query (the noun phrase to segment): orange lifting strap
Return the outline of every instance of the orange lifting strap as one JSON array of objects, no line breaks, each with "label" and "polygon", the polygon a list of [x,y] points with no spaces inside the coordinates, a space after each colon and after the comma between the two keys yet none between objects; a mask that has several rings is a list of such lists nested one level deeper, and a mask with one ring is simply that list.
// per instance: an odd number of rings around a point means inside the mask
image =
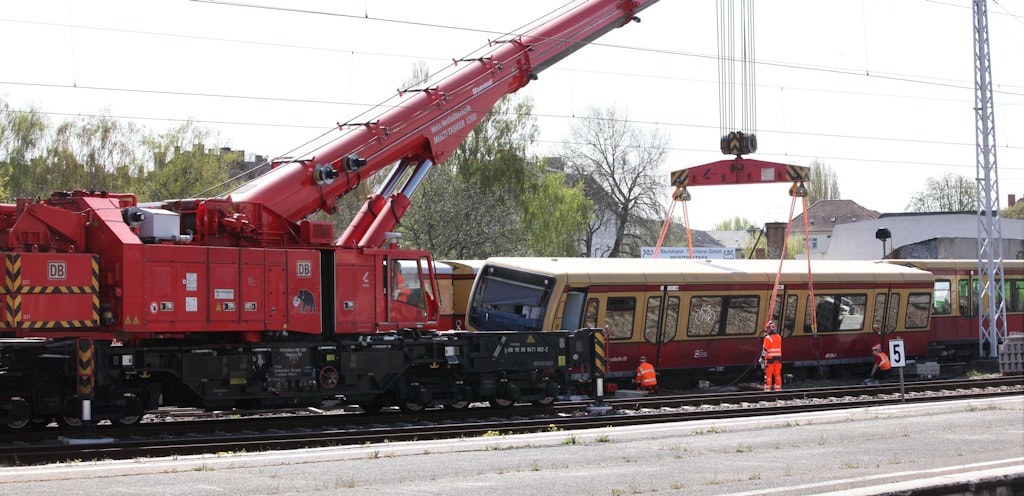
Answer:
[{"label": "orange lifting strap", "polygon": [[[784,239],[789,239],[790,231],[797,198],[802,198],[808,273],[812,334],[817,332],[816,310],[813,305],[814,299],[813,281],[809,253],[809,233],[807,197],[807,191],[804,183],[808,181],[810,169],[804,166],[790,165],[738,157],[671,172],[671,184],[676,188],[652,257],[657,258],[672,218],[676,201],[683,204],[684,222],[690,258],[694,259],[690,226],[686,204],[692,198],[687,188],[690,185],[734,184],[749,184],[783,182],[792,182],[789,194],[792,198],[791,208]],[[783,243],[777,272],[768,310],[769,319],[774,319],[775,303],[777,297],[783,262],[786,254],[786,244]]]}]

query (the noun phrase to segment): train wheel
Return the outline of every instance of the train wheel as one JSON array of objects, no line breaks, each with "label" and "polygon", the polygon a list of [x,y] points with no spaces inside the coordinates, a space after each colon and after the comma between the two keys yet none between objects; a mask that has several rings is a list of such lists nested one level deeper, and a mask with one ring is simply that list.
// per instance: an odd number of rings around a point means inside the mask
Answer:
[{"label": "train wheel", "polygon": [[556,396],[547,396],[549,397],[544,397],[540,399],[533,401],[532,404],[537,407],[546,407],[551,405],[555,402]]},{"label": "train wheel", "polygon": [[31,419],[31,423],[30,428],[33,430],[41,430],[46,428],[54,419],[51,417],[35,417]]},{"label": "train wheel", "polygon": [[12,398],[12,405],[11,412],[25,413],[25,418],[18,420],[12,420],[3,425],[7,430],[14,431],[18,431],[26,429],[31,426],[32,422],[31,415],[28,414],[31,412],[31,407],[25,399],[18,397]]},{"label": "train wheel", "polygon": [[81,418],[68,416],[64,415],[59,415],[56,417],[56,421],[59,426],[63,428],[80,428],[83,424]]},{"label": "train wheel", "polygon": [[[132,412],[142,412],[142,406],[141,402],[135,394],[129,393],[124,394],[125,406],[125,411]],[[120,417],[115,420],[117,425],[126,426],[136,425],[141,422],[145,414],[141,413]]]},{"label": "train wheel", "polygon": [[413,401],[403,401],[399,403],[399,407],[403,412],[412,413],[417,413],[422,411],[426,409],[426,404],[420,403]]},{"label": "train wheel", "polygon": [[459,401],[444,405],[444,409],[452,411],[464,410],[469,407],[470,403],[469,401]]},{"label": "train wheel", "polygon": [[514,405],[514,401],[509,399],[497,397],[489,400],[489,404],[494,408],[508,408]]}]

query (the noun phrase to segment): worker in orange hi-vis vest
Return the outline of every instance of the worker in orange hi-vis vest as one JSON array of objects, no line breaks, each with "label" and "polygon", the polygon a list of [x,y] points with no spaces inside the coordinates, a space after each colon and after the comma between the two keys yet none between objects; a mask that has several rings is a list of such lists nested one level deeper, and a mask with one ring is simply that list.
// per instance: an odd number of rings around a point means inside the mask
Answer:
[{"label": "worker in orange hi-vis vest", "polygon": [[881,344],[875,344],[871,350],[874,357],[874,365],[867,381],[872,381],[878,379],[884,379],[888,377],[891,368],[891,364],[889,358],[882,350]]},{"label": "worker in orange hi-vis vest", "polygon": [[636,370],[636,377],[635,381],[638,385],[638,390],[645,390],[651,393],[655,393],[657,382],[655,368],[648,362],[644,356],[640,356],[640,363]]},{"label": "worker in orange hi-vis vest", "polygon": [[782,391],[781,367],[782,349],[782,338],[776,331],[776,327],[774,321],[768,320],[765,325],[766,336],[764,338],[763,343],[762,358],[764,362],[765,379],[764,386],[764,391]]}]

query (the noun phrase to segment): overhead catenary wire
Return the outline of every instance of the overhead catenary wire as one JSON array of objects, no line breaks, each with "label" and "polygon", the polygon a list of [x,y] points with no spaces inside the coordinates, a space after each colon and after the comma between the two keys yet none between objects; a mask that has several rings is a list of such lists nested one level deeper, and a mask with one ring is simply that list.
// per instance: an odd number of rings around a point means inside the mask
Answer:
[{"label": "overhead catenary wire", "polygon": [[[143,31],[92,27],[75,25],[73,29],[93,29],[138,34],[192,38],[221,42],[248,43],[306,49],[325,50],[352,53],[348,50],[318,47],[307,47],[277,43],[268,43],[260,41],[244,41],[207,37],[197,37],[165,33],[155,33]],[[374,18],[365,13],[358,16],[349,16],[356,19],[426,26],[494,34],[494,31],[461,27],[444,24],[435,24],[393,19]],[[927,81],[920,77],[895,74],[891,75],[872,73],[869,77],[906,81],[918,84],[940,85],[960,89],[970,89],[968,83],[958,84],[937,81]],[[860,71],[828,67],[781,63],[757,60],[756,64],[767,64],[796,69],[829,72],[837,72],[854,76],[866,76]],[[202,96],[221,98],[242,98],[262,100],[338,104],[346,104],[342,102],[327,102],[303,99],[251,96],[206,94]],[[711,57],[710,56],[669,50],[658,50],[599,43],[593,45],[645,51],[667,53],[685,56]],[[162,94],[176,94],[186,96],[197,95],[196,93],[151,91],[126,88],[101,88],[108,91],[138,91]],[[308,126],[281,124],[264,124],[234,121],[230,124],[251,125],[259,125],[319,129],[323,130],[323,126]],[[837,136],[861,139],[889,139],[847,135],[821,134],[825,136]],[[321,15],[334,15],[317,11],[302,11],[310,14]],[[0,84],[22,84],[35,85],[35,83],[15,82],[0,82]],[[194,122],[227,123],[226,121],[198,120]],[[39,85],[44,86],[71,88],[75,86],[69,85]],[[688,125],[683,123],[660,122],[661,125]],[[215,2],[207,1],[202,3],[218,3],[230,6],[231,2]],[[378,53],[374,55],[404,57],[400,55]],[[1024,96],[1024,93],[1003,92],[1004,94]],[[748,88],[751,92],[756,90],[756,81]],[[931,142],[928,140],[905,140],[909,142]],[[6,22],[33,22],[1,19]],[[788,134],[800,134],[799,132],[783,131]],[[39,23],[62,26],[60,23]],[[348,105],[359,105],[349,101]],[[1007,148],[1018,148],[1008,144]],[[932,98],[912,96],[914,98]],[[236,4],[241,7],[246,4]],[[54,112],[50,115],[60,115]],[[558,116],[568,118],[573,116]],[[894,141],[905,141],[898,139]]]}]

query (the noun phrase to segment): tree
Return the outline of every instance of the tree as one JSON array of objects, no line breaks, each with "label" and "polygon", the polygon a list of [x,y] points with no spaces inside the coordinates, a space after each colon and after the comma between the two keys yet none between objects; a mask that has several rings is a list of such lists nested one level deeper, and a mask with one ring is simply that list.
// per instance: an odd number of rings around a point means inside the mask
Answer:
[{"label": "tree", "polygon": [[34,106],[22,111],[11,109],[7,101],[0,99],[0,198],[11,200],[17,197],[29,197],[48,193],[38,182],[38,176],[32,164],[33,158],[44,149],[50,122]]},{"label": "tree", "polygon": [[577,242],[578,235],[589,220],[593,204],[585,195],[582,186],[578,184],[574,187],[567,185],[566,174],[534,167],[536,182],[532,195],[523,198],[523,224],[528,227],[529,245],[531,249],[528,255],[549,256],[578,256]]},{"label": "tree", "polygon": [[1017,219],[1024,219],[1024,201],[1016,201],[1013,206],[1008,207],[1001,212],[1001,216],[1004,218]]},{"label": "tree", "polygon": [[624,255],[623,247],[649,235],[650,229],[643,229],[643,219],[659,219],[663,208],[659,200],[659,192],[665,189],[660,167],[668,151],[669,137],[658,129],[643,131],[629,122],[627,112],[612,106],[604,109],[591,106],[581,119],[571,127],[570,136],[562,153],[562,158],[570,172],[584,182],[584,188],[596,209],[608,213],[592,217],[585,238],[581,243],[587,248],[587,256],[597,256],[599,249],[593,238],[600,231],[610,231],[614,233],[606,256],[617,257]]},{"label": "tree", "polygon": [[47,192],[64,189],[81,189],[118,192],[133,190],[135,179],[140,177],[143,172],[142,130],[133,123],[117,120],[105,115],[89,117],[80,117],[63,122],[56,127],[52,141],[46,153],[41,182],[48,184]]},{"label": "tree", "polygon": [[737,216],[732,219],[728,219],[717,223],[713,226],[713,230],[720,231],[728,231],[747,230],[751,228],[760,229],[751,221],[742,217]]},{"label": "tree", "polygon": [[188,198],[207,193],[202,188],[220,187],[227,190],[230,165],[242,159],[237,153],[208,153],[204,147],[213,143],[212,149],[217,150],[218,135],[214,131],[200,127],[193,122],[189,121],[162,134],[148,136],[143,140],[146,147],[154,158],[154,166],[146,170],[145,179],[139,186],[138,193],[139,197],[148,201]]},{"label": "tree", "polygon": [[399,228],[407,245],[432,251],[438,258],[481,258],[504,255],[518,256],[529,255],[561,256],[575,254],[574,238],[585,223],[590,207],[581,190],[566,185],[564,175],[548,170],[542,160],[528,160],[527,150],[537,137],[536,118],[532,116],[532,99],[512,95],[501,98],[445,163],[436,165],[417,190],[418,200],[414,201],[405,215]]},{"label": "tree", "polygon": [[906,207],[908,212],[951,212],[972,211],[977,208],[976,186],[974,182],[966,177],[950,172],[939,178],[930,178],[926,180],[924,191],[913,194]]},{"label": "tree", "polygon": [[[521,249],[527,244],[527,238],[515,222],[509,222],[508,212],[515,210],[508,196],[484,194],[480,186],[462,179],[447,167],[438,167],[430,173],[417,192],[420,201],[414,202],[403,217],[399,230],[403,236],[402,245],[430,250],[436,259],[480,259],[498,255],[522,255]],[[472,199],[472,208],[467,207],[460,199]]]},{"label": "tree", "polygon": [[808,205],[812,205],[820,200],[832,200],[841,198],[839,188],[838,177],[833,167],[818,159],[814,159],[810,165],[810,180],[806,185],[808,189]]}]

